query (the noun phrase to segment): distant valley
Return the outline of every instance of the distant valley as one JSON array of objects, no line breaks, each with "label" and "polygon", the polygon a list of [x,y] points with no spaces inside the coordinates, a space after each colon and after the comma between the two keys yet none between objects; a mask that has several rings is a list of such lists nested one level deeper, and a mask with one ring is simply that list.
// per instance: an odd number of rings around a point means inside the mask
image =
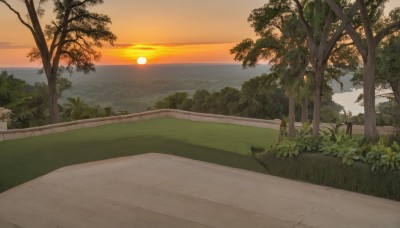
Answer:
[{"label": "distant valley", "polygon": [[[268,65],[261,65],[255,68],[251,68],[243,70],[241,65],[227,64],[169,64],[167,65],[125,66],[98,66],[96,72],[85,75],[81,73],[68,74],[62,75],[72,81],[72,88],[64,92],[62,97],[58,103],[64,103],[68,97],[80,97],[86,102],[93,105],[98,104],[104,107],[110,106],[115,110],[126,110],[130,112],[139,112],[153,106],[155,102],[162,98],[175,92],[184,91],[193,94],[195,90],[202,89],[213,91],[219,90],[227,86],[240,88],[243,82],[267,72],[268,72]],[[36,82],[45,82],[45,76],[41,75],[37,75],[37,69],[25,68],[0,69],[6,70],[17,78],[22,79],[32,84]]]}]

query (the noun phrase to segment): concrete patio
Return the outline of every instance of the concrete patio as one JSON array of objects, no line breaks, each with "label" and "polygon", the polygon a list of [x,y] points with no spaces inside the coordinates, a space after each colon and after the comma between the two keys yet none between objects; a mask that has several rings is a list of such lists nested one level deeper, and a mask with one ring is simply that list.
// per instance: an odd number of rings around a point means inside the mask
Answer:
[{"label": "concrete patio", "polygon": [[239,227],[363,227],[391,227],[396,228],[400,227],[400,202],[299,182],[178,157],[154,153],[137,156],[121,158],[67,167],[53,172],[0,194],[0,227],[139,227]]}]

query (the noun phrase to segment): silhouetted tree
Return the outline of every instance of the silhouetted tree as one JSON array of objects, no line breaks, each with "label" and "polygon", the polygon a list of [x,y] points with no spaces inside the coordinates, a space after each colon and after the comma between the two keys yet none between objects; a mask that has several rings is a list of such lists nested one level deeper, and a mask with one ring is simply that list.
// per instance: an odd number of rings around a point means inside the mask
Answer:
[{"label": "silhouetted tree", "polygon": [[55,19],[48,25],[43,28],[40,22],[40,17],[44,15],[44,10],[43,5],[50,0],[24,0],[23,2],[27,11],[27,18],[26,20],[10,1],[5,0],[0,0],[5,5],[16,15],[21,23],[30,30],[36,45],[28,55],[31,61],[41,60],[43,67],[43,72],[47,77],[49,97],[50,123],[58,123],[57,84],[57,76],[61,73],[66,70],[70,72],[74,69],[88,73],[95,70],[94,61],[98,61],[101,56],[97,49],[102,47],[103,41],[113,44],[117,37],[111,32],[109,26],[111,19],[105,15],[89,11],[89,8],[96,5],[102,4],[104,0],[53,0],[54,7]]}]

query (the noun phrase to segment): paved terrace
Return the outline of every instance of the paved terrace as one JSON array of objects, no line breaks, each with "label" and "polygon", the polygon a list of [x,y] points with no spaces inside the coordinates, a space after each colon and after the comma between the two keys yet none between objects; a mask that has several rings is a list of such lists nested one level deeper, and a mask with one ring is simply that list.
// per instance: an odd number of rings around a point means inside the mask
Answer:
[{"label": "paved terrace", "polygon": [[0,227],[94,227],[98,228],[105,227],[225,227],[229,228],[258,227],[304,227],[363,227],[387,227],[400,228],[400,202],[393,201],[345,191],[275,177],[162,154],[146,154],[142,155],[72,166],[61,169],[0,194]]}]

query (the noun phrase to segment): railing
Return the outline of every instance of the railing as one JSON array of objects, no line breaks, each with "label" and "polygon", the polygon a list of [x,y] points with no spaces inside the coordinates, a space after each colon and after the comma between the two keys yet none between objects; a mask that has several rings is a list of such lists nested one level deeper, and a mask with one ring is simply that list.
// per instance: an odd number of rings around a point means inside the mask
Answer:
[{"label": "railing", "polygon": [[[88,128],[105,125],[112,124],[138,121],[163,117],[171,117],[194,121],[231,124],[244,126],[248,126],[260,128],[265,128],[279,130],[280,124],[280,120],[266,120],[220,115],[190,112],[178,110],[165,109],[161,110],[151,111],[127,115],[83,120],[69,122],[24,129],[11,130],[5,131],[0,131],[0,141],[18,139],[51,134],[83,128]],[[378,134],[392,134],[396,132],[396,128],[392,127],[388,127],[378,127]],[[353,125],[353,134],[363,134],[363,126],[357,125]],[[330,126],[333,124],[321,124],[322,129]],[[296,123],[297,128],[301,127],[301,123]]]}]

